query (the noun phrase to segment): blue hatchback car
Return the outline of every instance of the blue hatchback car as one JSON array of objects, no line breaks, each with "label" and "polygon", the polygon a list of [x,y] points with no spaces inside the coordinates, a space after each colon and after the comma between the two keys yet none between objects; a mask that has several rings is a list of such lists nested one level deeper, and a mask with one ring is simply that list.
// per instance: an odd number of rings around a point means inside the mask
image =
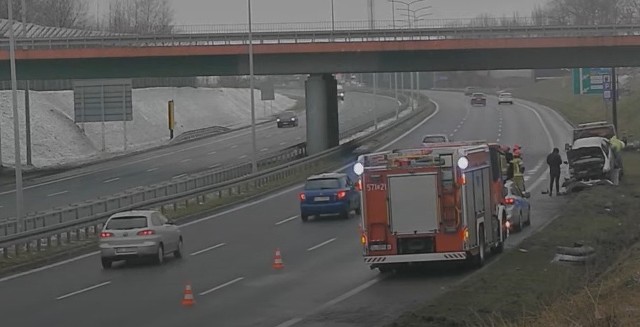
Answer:
[{"label": "blue hatchback car", "polygon": [[303,222],[306,222],[310,216],[334,215],[338,215],[345,219],[349,218],[351,211],[355,211],[359,215],[361,211],[360,202],[360,194],[356,187],[347,174],[339,173],[324,173],[326,174],[315,175],[308,178],[305,184],[304,190],[299,195],[300,202],[301,218]]}]

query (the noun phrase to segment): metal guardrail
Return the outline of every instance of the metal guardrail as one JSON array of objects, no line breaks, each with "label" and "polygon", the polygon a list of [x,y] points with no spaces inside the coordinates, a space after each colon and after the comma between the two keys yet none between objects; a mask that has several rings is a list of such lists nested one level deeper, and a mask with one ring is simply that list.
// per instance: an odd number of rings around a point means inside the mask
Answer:
[{"label": "metal guardrail", "polygon": [[[133,193],[142,193],[146,194],[143,198],[172,195],[205,185],[219,184],[240,177],[252,174],[251,161],[235,161],[223,162],[215,169],[186,176],[182,178],[145,187],[139,187],[123,191],[114,195],[71,205],[43,212],[33,212],[26,215],[24,222],[23,231],[47,227],[89,215],[94,215],[102,213],[110,213],[114,210],[131,204],[124,199]],[[306,157],[306,143],[304,142],[286,148],[276,152],[262,156],[258,161],[258,170],[269,169],[277,165]],[[0,223],[0,237],[11,235],[19,232],[20,228],[14,217]],[[346,139],[374,125],[374,121],[368,121],[340,132],[340,139]],[[381,121],[394,117],[396,113],[391,113],[381,117]],[[406,101],[401,104],[400,110],[404,110],[407,106]]]},{"label": "metal guardrail", "polygon": [[[636,24],[626,25],[607,25],[569,26],[565,25],[549,26],[491,26],[469,27],[437,27],[402,29],[336,30],[258,32],[253,35],[254,44],[281,44],[304,43],[391,41],[492,38],[523,38],[556,37],[605,36],[636,35],[640,32],[640,25]],[[153,35],[128,35],[84,37],[38,38],[24,38],[16,40],[16,45],[23,49],[85,48],[134,47],[208,46],[215,45],[241,45],[248,44],[248,39],[246,33],[230,32],[232,33],[208,33]],[[0,48],[9,48],[8,39],[1,39]]]},{"label": "metal guardrail", "polygon": [[89,234],[96,233],[109,216],[116,212],[140,208],[159,208],[164,211],[168,207],[176,209],[183,203],[199,202],[205,199],[236,195],[251,190],[260,189],[322,165],[322,161],[336,162],[342,160],[361,143],[378,138],[395,128],[399,134],[414,124],[419,119],[423,119],[430,112],[424,110],[415,110],[412,114],[402,117],[392,124],[386,125],[375,132],[318,154],[283,164],[252,175],[250,164],[242,168],[248,170],[249,174],[235,176],[222,183],[215,183],[216,175],[224,172],[204,172],[182,180],[164,183],[155,187],[137,188],[97,202],[83,209],[77,208],[31,221],[35,224],[39,223],[46,226],[47,220],[54,220],[54,224],[48,227],[41,227],[24,232],[17,233],[0,238],[0,251],[6,258],[9,254],[9,248],[13,246],[15,255],[24,250],[31,251],[35,243],[35,250],[40,251],[45,246],[51,246],[54,239],[59,245],[65,238],[68,242],[74,236],[78,239],[87,238]]}]

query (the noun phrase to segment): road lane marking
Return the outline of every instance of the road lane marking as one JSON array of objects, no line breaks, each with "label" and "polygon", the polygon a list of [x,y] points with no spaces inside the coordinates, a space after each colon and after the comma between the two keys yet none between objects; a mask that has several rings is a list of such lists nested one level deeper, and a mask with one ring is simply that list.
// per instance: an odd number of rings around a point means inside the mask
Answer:
[{"label": "road lane marking", "polygon": [[274,224],[277,225],[281,225],[288,222],[292,221],[298,218],[298,216],[294,216],[283,220],[276,223]]},{"label": "road lane marking", "polygon": [[[128,166],[164,157],[176,155],[175,154],[191,150],[226,141],[232,139],[251,134],[251,132],[245,132],[218,139],[213,141],[189,147],[181,148],[177,150],[143,158],[136,160],[119,164],[117,168]],[[111,167],[109,168],[105,168],[78,174],[53,180],[24,187],[24,190],[36,188],[60,182],[74,179],[94,174],[115,169]],[[0,195],[10,194],[15,192],[15,190],[0,192]],[[257,129],[261,131],[268,129],[269,127]]]},{"label": "road lane marking", "polygon": [[244,279],[244,277],[240,277],[233,280],[220,285],[206,291],[199,293],[200,296],[203,296],[228,286],[236,283]]},{"label": "road lane marking", "polygon": [[331,243],[335,241],[336,239],[337,238],[333,238],[319,244],[308,249],[306,250],[308,251],[312,251],[317,249],[321,247]]},{"label": "road lane marking", "polygon": [[179,174],[181,175],[177,175],[171,178],[175,179],[187,176],[187,174]]},{"label": "road lane marking", "polygon": [[287,142],[280,142],[282,143],[278,144],[282,146],[287,144]]},{"label": "road lane marking", "polygon": [[121,178],[114,178],[107,180],[103,181],[103,183],[110,183],[118,180]]},{"label": "road lane marking", "polygon": [[270,149],[268,148],[264,148],[260,150],[263,152],[267,151]]},{"label": "road lane marking", "polygon": [[107,281],[102,283],[85,288],[80,290],[63,295],[56,298],[56,300],[60,300],[76,295],[83,293],[111,284],[111,281]]},{"label": "road lane marking", "polygon": [[210,169],[212,169],[217,168],[221,166],[221,164],[214,164],[214,165],[207,167]]},{"label": "road lane marking", "polygon": [[[270,201],[283,195],[299,189],[304,185],[302,183],[260,198],[255,201],[245,203],[224,211],[186,223],[180,225],[180,227],[186,227],[215,219],[265,202]],[[48,265],[12,275],[0,278],[0,283],[8,281],[40,272],[95,256],[101,253],[99,250],[89,253]],[[409,135],[429,121],[439,113],[440,109],[438,103],[432,100],[428,100],[435,105],[435,111],[404,133],[381,147],[375,150],[376,152],[385,150]],[[352,166],[348,164],[334,171],[342,171]]]},{"label": "road lane marking", "polygon": [[148,169],[147,172],[151,172],[156,171],[160,168],[150,168],[152,169]]},{"label": "road lane marking", "polygon": [[213,155],[217,153],[216,151],[213,151],[208,153],[209,155]]},{"label": "road lane marking", "polygon": [[[311,316],[316,313],[320,312],[341,302],[353,296],[358,294],[379,282],[383,280],[383,277],[376,277],[353,289],[327,302],[314,310],[310,313],[305,316],[306,317]],[[276,326],[277,327],[290,327],[297,324],[305,318],[297,317]]]},{"label": "road lane marking", "polygon": [[208,248],[203,249],[192,253],[189,255],[194,256],[213,250],[219,248],[226,245],[226,243],[222,243],[215,245]]},{"label": "road lane marking", "polygon": [[191,161],[193,160],[189,158],[185,158],[187,159],[184,159],[179,162],[184,163]]},{"label": "road lane marking", "polygon": [[459,130],[457,129],[458,128],[454,129],[454,133],[455,133]]},{"label": "road lane marking", "polygon": [[236,144],[233,145],[229,148],[233,149],[238,147],[238,145]]},{"label": "road lane marking", "polygon": [[[69,192],[65,190],[65,191],[58,192],[47,195],[47,197],[51,197],[64,194],[68,193]],[[1,205],[0,207],[1,209]]]},{"label": "road lane marking", "polygon": [[448,137],[453,137],[454,135],[454,133],[452,133],[448,135],[450,136]]}]

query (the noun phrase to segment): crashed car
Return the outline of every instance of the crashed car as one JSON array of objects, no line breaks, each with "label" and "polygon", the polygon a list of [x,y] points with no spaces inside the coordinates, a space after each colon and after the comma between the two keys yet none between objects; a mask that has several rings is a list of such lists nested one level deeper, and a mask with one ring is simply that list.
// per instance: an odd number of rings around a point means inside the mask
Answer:
[{"label": "crashed car", "polygon": [[614,174],[616,171],[616,155],[608,139],[603,137],[588,137],[577,139],[567,152],[567,156],[570,176],[562,185],[569,191],[574,188],[582,188],[595,185],[612,184],[617,178]]}]

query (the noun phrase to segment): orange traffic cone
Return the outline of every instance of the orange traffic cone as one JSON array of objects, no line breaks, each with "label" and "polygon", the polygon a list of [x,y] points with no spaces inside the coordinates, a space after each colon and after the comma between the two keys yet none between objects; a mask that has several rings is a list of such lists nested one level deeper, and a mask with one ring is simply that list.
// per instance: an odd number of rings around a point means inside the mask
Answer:
[{"label": "orange traffic cone", "polygon": [[183,299],[182,301],[182,305],[186,307],[190,307],[194,305],[195,303],[194,296],[192,290],[191,284],[189,283],[188,282],[185,286]]},{"label": "orange traffic cone", "polygon": [[282,261],[281,253],[279,249],[276,249],[274,258],[273,267],[274,269],[279,270],[284,268],[283,259]]}]

